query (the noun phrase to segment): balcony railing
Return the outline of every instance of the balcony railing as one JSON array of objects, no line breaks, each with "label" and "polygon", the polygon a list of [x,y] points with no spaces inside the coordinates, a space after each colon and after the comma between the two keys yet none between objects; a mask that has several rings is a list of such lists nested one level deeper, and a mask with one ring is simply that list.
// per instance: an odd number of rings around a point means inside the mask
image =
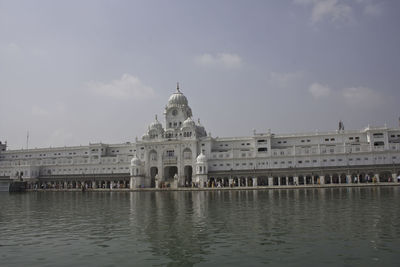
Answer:
[{"label": "balcony railing", "polygon": [[166,164],[176,164],[177,162],[177,156],[163,156],[163,162]]}]

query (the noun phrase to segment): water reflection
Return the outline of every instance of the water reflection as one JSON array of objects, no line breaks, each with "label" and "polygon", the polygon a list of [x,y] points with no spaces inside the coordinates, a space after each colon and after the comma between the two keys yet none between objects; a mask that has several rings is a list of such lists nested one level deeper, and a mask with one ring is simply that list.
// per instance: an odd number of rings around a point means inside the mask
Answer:
[{"label": "water reflection", "polygon": [[400,244],[400,210],[398,205],[400,198],[400,187],[381,188],[341,188],[285,190],[166,192],[102,192],[34,192],[26,194],[0,194],[0,257],[6,266],[19,266],[29,264],[35,266],[54,266],[85,265],[89,266],[130,265],[225,265],[254,266],[267,264],[278,265],[377,265],[394,266],[399,260],[397,249]]}]

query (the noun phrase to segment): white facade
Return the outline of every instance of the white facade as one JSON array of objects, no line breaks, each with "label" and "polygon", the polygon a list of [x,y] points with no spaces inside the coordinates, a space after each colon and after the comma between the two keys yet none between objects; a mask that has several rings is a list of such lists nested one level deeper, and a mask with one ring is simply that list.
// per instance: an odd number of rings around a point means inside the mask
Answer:
[{"label": "white facade", "polygon": [[156,118],[141,139],[131,143],[115,144],[90,144],[86,146],[30,149],[24,150],[7,150],[5,144],[0,143],[0,177],[22,178],[33,183],[42,183],[67,187],[89,184],[92,188],[120,186],[134,188],[144,187],[227,186],[244,186],[321,183],[342,181],[351,182],[353,178],[366,179],[372,175],[380,181],[395,180],[399,172],[400,156],[400,128],[393,129],[385,127],[369,127],[355,131],[346,131],[342,129],[333,132],[294,134],[255,133],[248,137],[216,138],[207,135],[205,128],[198,122],[192,121],[192,112],[187,99],[180,91],[178,87],[176,92],[170,97],[164,111],[164,125]]}]

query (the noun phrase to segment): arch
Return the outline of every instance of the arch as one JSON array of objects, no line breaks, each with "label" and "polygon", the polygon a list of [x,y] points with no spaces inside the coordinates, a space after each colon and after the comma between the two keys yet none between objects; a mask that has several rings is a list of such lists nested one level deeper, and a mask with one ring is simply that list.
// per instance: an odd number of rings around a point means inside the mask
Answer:
[{"label": "arch", "polygon": [[331,178],[332,185],[333,184],[339,184],[339,175],[336,173],[334,173]]},{"label": "arch", "polygon": [[155,178],[158,173],[158,168],[156,167],[151,167],[150,170],[150,179],[151,177],[150,183],[150,187],[153,187],[151,188],[155,187]]},{"label": "arch", "polygon": [[192,183],[192,181],[193,167],[190,165],[186,165],[184,168],[184,175],[185,179],[184,184],[185,187],[191,187]]},{"label": "arch", "polygon": [[178,170],[177,166],[166,166],[164,169],[164,176],[165,180],[172,180],[174,178],[175,174],[179,173],[178,172]]},{"label": "arch", "polygon": [[339,175],[340,183],[347,183],[348,181],[347,182],[347,177],[345,173],[342,173]]},{"label": "arch", "polygon": [[325,179],[325,184],[331,184],[332,183],[332,179],[331,175],[327,174],[324,175]]},{"label": "arch", "polygon": [[319,175],[313,175],[313,184],[320,184],[320,179]]},{"label": "arch", "polygon": [[313,184],[312,177],[311,175],[305,175],[304,177],[305,179],[304,181],[306,186],[308,184]]},{"label": "arch", "polygon": [[379,181],[382,182],[392,182],[392,176],[391,172],[387,171],[382,171],[384,172],[379,173]]},{"label": "arch", "polygon": [[257,177],[257,182],[258,186],[268,186],[268,177],[266,176],[259,176],[261,177]]},{"label": "arch", "polygon": [[150,151],[149,154],[149,161],[157,161],[158,157],[157,159],[158,154],[157,151],[155,151],[154,149]]},{"label": "arch", "polygon": [[305,176],[301,175],[299,175],[298,178],[298,184],[301,185],[305,185],[306,184],[305,181]]},{"label": "arch", "polygon": [[192,158],[192,150],[189,148],[185,148],[182,152],[182,158],[185,160],[191,160]]}]

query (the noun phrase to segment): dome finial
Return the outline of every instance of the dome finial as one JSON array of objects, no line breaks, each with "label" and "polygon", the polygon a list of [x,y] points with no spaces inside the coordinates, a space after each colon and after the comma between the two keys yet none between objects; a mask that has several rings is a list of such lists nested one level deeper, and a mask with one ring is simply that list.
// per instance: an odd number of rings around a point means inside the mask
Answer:
[{"label": "dome finial", "polygon": [[155,121],[158,121],[157,114],[155,114]]},{"label": "dome finial", "polygon": [[180,92],[179,86],[179,82],[177,82],[177,92]]}]

